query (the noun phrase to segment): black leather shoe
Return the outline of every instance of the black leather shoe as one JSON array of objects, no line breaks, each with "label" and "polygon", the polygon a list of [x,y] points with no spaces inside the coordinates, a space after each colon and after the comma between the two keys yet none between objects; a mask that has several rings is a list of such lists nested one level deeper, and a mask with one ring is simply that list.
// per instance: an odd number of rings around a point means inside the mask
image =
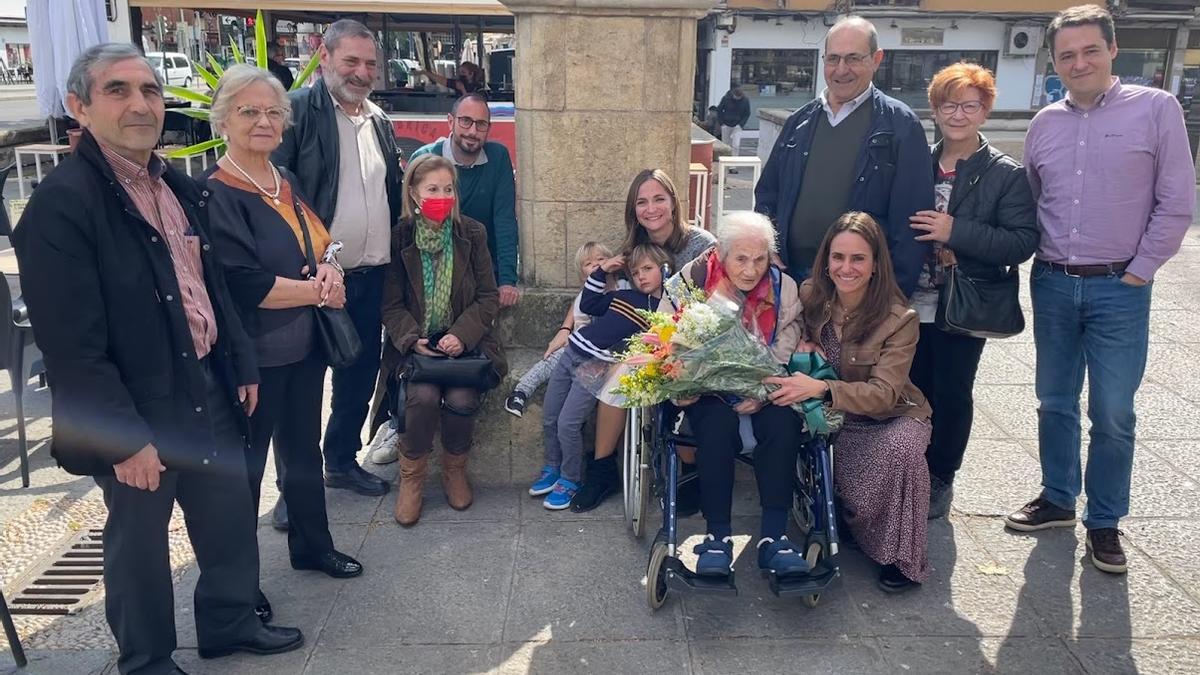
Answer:
[{"label": "black leather shoe", "polygon": [[366,471],[356,464],[344,471],[332,471],[326,470],[324,478],[325,487],[335,489],[347,489],[364,496],[382,496],[390,490],[387,481]]},{"label": "black leather shoe", "polygon": [[1071,509],[1063,509],[1040,496],[1025,505],[1019,510],[1005,517],[1005,526],[1018,531],[1029,532],[1056,527],[1074,527],[1076,520],[1075,510]]},{"label": "black leather shoe", "polygon": [[1100,570],[1112,574],[1125,574],[1127,570],[1127,559],[1120,541],[1120,531],[1116,528],[1099,528],[1088,530],[1086,540],[1086,549],[1095,567]]},{"label": "black leather shoe", "polygon": [[291,564],[294,570],[311,570],[320,571],[334,578],[350,578],[360,576],[363,571],[363,566],[356,560],[345,554],[335,551],[331,551],[313,559],[291,558]]},{"label": "black leather shoe", "polygon": [[891,593],[901,593],[913,589],[921,584],[908,578],[894,565],[885,565],[881,568],[878,581],[878,585],[884,592]]},{"label": "black leather shoe", "polygon": [[289,516],[286,503],[282,495],[280,495],[271,513],[271,517],[272,527],[278,531],[285,532],[290,529],[290,525]]},{"label": "black leather shoe", "polygon": [[273,610],[271,605],[260,588],[254,609],[255,614],[263,624],[269,623],[273,617]]},{"label": "black leather shoe", "polygon": [[219,648],[199,648],[198,653],[199,657],[203,659],[217,658],[239,652],[243,652],[261,655],[270,655],[288,652],[300,648],[305,641],[302,632],[297,628],[263,625],[253,637],[246,641]]}]

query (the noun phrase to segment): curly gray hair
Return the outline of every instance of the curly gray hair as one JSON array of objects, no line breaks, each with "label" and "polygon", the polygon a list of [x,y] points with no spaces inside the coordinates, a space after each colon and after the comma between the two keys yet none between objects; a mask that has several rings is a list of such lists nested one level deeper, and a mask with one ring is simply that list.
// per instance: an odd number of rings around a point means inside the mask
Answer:
[{"label": "curly gray hair", "polygon": [[725,257],[731,249],[734,242],[747,239],[755,239],[763,243],[769,253],[778,253],[776,232],[771,222],[765,215],[751,211],[732,211],[725,214],[718,223],[716,230],[718,252],[721,258]]},{"label": "curly gray hair", "polygon": [[217,133],[221,133],[230,115],[234,100],[241,91],[250,86],[259,82],[268,84],[277,96],[279,106],[285,110],[284,129],[292,124],[292,110],[290,100],[282,85],[274,75],[267,71],[248,64],[238,64],[226,69],[213,95],[210,111],[210,122]]}]

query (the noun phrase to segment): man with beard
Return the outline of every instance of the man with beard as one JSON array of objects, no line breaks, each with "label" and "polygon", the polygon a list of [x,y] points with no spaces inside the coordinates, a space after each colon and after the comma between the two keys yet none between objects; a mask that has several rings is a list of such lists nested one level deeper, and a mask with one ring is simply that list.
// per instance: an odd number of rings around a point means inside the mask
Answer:
[{"label": "man with beard", "polygon": [[[378,44],[371,30],[355,20],[343,19],[330,25],[319,52],[323,76],[311,87],[290,93],[294,120],[273,157],[274,162],[291,170],[297,177],[301,191],[335,239],[344,244],[338,260],[345,269],[346,307],[364,348],[356,362],[333,370],[331,414],[324,435],[325,485],[329,488],[348,489],[362,495],[379,496],[388,492],[388,482],[362,469],[356,459],[379,368],[382,345],[381,310],[384,270],[390,260],[390,232],[401,211],[401,177],[399,157],[390,120],[380,108],[368,100],[378,69]],[[278,528],[286,529],[286,512],[282,498],[277,504],[273,520]]]}]

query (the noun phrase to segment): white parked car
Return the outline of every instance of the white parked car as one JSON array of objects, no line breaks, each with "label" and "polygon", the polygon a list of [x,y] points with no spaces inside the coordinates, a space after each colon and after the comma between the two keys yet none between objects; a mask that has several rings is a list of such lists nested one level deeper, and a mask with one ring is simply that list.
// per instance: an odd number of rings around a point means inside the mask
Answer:
[{"label": "white parked car", "polygon": [[146,56],[154,68],[158,70],[166,84],[191,88],[194,76],[190,61],[185,54],[172,52],[147,52]]}]

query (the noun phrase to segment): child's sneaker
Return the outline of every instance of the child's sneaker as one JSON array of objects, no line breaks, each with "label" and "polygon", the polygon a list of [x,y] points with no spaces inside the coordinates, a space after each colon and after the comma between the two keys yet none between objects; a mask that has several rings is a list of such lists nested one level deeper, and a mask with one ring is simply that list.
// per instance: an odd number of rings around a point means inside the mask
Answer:
[{"label": "child's sneaker", "polygon": [[542,469],[540,476],[531,486],[528,491],[531,496],[541,496],[550,493],[559,479],[560,473],[558,468],[546,464]]},{"label": "child's sneaker", "polygon": [[733,561],[732,542],[730,536],[718,541],[710,533],[702,542],[694,547],[693,551],[699,556],[696,566],[696,574],[703,576],[716,576],[723,577],[732,574]]},{"label": "child's sneaker", "polygon": [[527,395],[519,390],[515,390],[505,399],[504,407],[506,411],[518,417],[522,417],[527,401]]},{"label": "child's sneaker", "polygon": [[793,574],[808,572],[811,567],[800,551],[784,534],[777,540],[767,537],[758,542],[758,564],[760,569],[774,574],[778,577],[783,577]]},{"label": "child's sneaker", "polygon": [[563,510],[568,508],[579,488],[578,484],[565,478],[560,477],[554,485],[552,490],[543,502],[544,507],[551,510]]}]

